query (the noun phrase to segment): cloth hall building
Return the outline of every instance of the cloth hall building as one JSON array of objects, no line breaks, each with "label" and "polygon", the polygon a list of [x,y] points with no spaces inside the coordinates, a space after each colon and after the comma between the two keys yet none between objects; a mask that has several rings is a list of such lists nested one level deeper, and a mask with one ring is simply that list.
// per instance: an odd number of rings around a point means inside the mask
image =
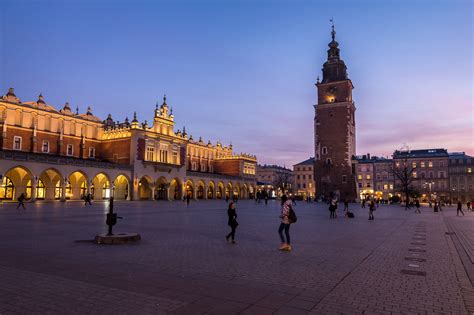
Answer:
[{"label": "cloth hall building", "polygon": [[82,114],[71,109],[67,102],[60,111],[47,103],[41,94],[35,102],[22,102],[11,87],[6,94],[0,97],[0,200],[16,200],[23,192],[29,200],[69,200],[80,199],[89,192],[96,199],[103,199],[112,196],[116,199],[137,200],[161,199],[165,200],[182,199],[187,195],[193,199],[220,199],[228,197],[253,198],[256,187],[256,157],[248,154],[233,154],[232,145],[224,146],[219,142],[214,145],[201,139],[195,140],[183,130],[174,130],[174,117],[164,97],[161,105],[156,105],[152,124],[138,122],[135,113],[132,121],[115,122],[110,115],[104,121],[93,115],[91,108]]}]

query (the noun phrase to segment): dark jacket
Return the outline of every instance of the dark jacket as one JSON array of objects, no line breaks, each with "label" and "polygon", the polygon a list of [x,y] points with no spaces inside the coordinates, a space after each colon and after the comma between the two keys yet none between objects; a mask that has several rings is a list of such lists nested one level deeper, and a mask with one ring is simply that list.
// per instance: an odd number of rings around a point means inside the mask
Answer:
[{"label": "dark jacket", "polygon": [[237,216],[236,211],[235,209],[228,209],[228,225],[232,227],[233,226],[237,226],[238,224],[237,219],[236,221]]}]

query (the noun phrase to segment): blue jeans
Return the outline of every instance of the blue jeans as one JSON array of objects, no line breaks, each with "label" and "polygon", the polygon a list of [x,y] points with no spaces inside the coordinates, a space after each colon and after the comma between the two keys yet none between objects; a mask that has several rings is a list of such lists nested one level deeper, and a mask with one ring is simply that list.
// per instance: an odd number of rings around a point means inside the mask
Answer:
[{"label": "blue jeans", "polygon": [[[278,230],[281,240],[282,243],[285,243],[290,244],[290,236],[289,232],[290,224],[281,223],[279,228]],[[282,232],[285,230],[286,239],[286,243]]]}]

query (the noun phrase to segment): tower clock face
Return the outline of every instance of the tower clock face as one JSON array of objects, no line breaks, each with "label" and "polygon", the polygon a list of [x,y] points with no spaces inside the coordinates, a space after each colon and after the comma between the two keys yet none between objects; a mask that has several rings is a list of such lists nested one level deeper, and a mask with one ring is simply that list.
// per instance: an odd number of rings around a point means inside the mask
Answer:
[{"label": "tower clock face", "polygon": [[337,91],[337,88],[333,86],[334,87],[329,87],[326,92],[328,94],[334,95]]}]

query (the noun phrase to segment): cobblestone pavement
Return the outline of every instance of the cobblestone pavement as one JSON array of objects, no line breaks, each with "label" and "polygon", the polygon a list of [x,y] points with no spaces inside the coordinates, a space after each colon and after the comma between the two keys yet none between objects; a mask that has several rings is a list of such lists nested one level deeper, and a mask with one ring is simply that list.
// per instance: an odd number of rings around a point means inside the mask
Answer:
[{"label": "cobblestone pavement", "polygon": [[91,242],[95,234],[106,231],[105,220],[107,203],[97,202],[88,208],[77,202],[27,204],[27,211],[16,210],[14,204],[0,204],[0,314],[28,313],[70,314],[157,314],[162,313],[185,314],[275,314],[373,313],[378,314],[419,313],[474,314],[473,271],[473,242],[474,212],[466,213],[466,217],[456,217],[454,208],[447,208],[441,213],[434,213],[428,208],[422,208],[422,214],[415,214],[399,206],[382,206],[375,211],[375,221],[369,221],[366,209],[351,204],[356,219],[338,218],[332,221],[325,205],[299,202],[296,207],[298,222],[291,226],[293,252],[278,252],[279,238],[277,234],[279,207],[273,200],[267,206],[250,201],[240,201],[237,206],[239,224],[235,245],[226,242],[224,237],[228,232],[225,201],[195,201],[188,208],[183,202],[116,202],[115,211],[124,217],[114,232],[140,232],[143,240],[134,245],[96,245]]}]

